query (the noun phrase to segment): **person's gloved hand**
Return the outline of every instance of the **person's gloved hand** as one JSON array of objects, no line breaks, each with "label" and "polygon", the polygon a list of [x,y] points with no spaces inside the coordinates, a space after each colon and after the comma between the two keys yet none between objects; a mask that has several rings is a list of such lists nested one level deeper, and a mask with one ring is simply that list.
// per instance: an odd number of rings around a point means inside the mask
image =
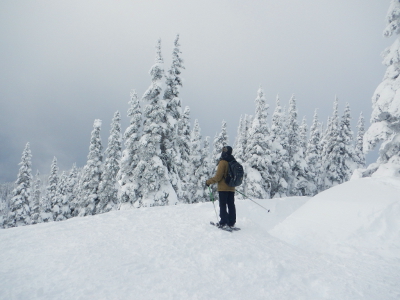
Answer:
[{"label": "person's gloved hand", "polygon": [[206,180],[206,183],[205,183],[208,188],[209,186],[209,185]]}]

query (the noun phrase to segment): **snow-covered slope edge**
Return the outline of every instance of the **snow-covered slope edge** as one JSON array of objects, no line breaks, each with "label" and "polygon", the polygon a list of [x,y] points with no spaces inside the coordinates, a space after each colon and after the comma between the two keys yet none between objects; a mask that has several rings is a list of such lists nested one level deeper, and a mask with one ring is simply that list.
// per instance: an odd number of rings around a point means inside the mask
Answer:
[{"label": "snow-covered slope edge", "polygon": [[354,247],[369,253],[379,253],[400,258],[400,177],[381,177],[379,178],[369,178],[355,179],[327,190],[310,199],[307,203],[297,210],[284,221],[268,232],[289,244],[295,245],[307,250],[313,251],[337,253],[338,247]]}]

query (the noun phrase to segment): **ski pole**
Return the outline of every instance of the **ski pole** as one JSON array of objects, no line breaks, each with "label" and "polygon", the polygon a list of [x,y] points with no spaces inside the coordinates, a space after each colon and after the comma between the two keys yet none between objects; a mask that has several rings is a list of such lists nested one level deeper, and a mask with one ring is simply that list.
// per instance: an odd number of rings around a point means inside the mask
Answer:
[{"label": "ski pole", "polygon": [[235,191],[237,192],[244,196],[248,199],[250,200],[264,209],[268,212],[270,212],[270,210],[264,207],[247,196],[241,192],[237,190]]},{"label": "ski pole", "polygon": [[209,191],[210,195],[210,198],[213,204],[217,220],[218,223],[218,217],[214,202],[214,198],[210,187],[208,186]]}]

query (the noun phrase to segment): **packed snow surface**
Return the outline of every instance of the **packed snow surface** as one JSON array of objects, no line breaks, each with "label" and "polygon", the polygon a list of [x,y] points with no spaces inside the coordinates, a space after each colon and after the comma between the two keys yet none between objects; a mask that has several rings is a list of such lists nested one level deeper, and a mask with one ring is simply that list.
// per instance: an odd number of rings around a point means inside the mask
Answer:
[{"label": "packed snow surface", "polygon": [[312,198],[302,197],[262,200],[256,202],[271,210],[268,212],[249,200],[237,200],[238,225],[242,230],[233,233],[222,231],[208,224],[217,219],[212,203],[206,203],[116,211],[100,215],[71,219],[64,221],[0,230],[0,299],[231,299],[400,299],[400,178],[365,178],[351,181],[328,190]]}]

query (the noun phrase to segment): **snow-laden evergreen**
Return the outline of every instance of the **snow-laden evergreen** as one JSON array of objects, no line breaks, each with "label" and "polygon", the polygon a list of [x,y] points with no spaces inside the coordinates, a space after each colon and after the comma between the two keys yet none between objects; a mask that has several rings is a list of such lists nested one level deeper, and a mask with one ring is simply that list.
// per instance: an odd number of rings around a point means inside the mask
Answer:
[{"label": "snow-laden evergreen", "polygon": [[245,188],[246,193],[251,197],[260,198],[269,198],[271,189],[270,182],[271,180],[269,171],[269,167],[271,164],[271,149],[270,134],[267,122],[267,110],[269,106],[266,102],[263,89],[260,87],[257,92],[257,98],[255,99],[256,107],[254,119],[249,134],[248,142],[246,147],[245,160],[246,183]]},{"label": "snow-laden evergreen", "polygon": [[178,123],[178,130],[177,143],[179,152],[175,161],[181,183],[181,187],[179,190],[179,197],[182,197],[184,202],[188,202],[189,174],[189,170],[192,166],[190,160],[190,145],[191,141],[190,120],[190,109],[187,105]]},{"label": "snow-laden evergreen", "polygon": [[218,165],[220,157],[221,157],[222,148],[227,145],[229,145],[229,141],[227,131],[227,125],[226,121],[223,120],[221,126],[221,131],[217,134],[216,135],[213,142],[213,146],[212,159],[213,167],[216,171],[216,166]]},{"label": "snow-laden evergreen", "polygon": [[180,88],[182,85],[181,70],[184,69],[183,60],[180,56],[181,55],[179,40],[179,35],[177,35],[174,43],[174,47],[172,55],[172,64],[166,75],[166,86],[163,98],[165,108],[166,106],[164,120],[166,127],[165,131],[162,137],[161,146],[162,155],[167,167],[171,180],[171,182],[176,192],[179,193],[181,188],[180,185],[180,171],[179,166],[181,166],[181,160],[178,139],[178,128],[182,113],[182,108],[181,101],[179,97]]},{"label": "snow-laden evergreen", "polygon": [[307,179],[307,166],[304,155],[304,150],[302,146],[304,143],[303,139],[305,138],[300,135],[300,127],[298,123],[297,116],[298,115],[297,108],[296,99],[294,95],[290,98],[289,106],[287,124],[288,128],[287,143],[286,149],[288,152],[288,156],[290,160],[290,175],[288,183],[289,187],[288,187],[290,195],[309,195],[309,185]]},{"label": "snow-laden evergreen", "polygon": [[371,124],[365,134],[363,147],[365,152],[371,151],[377,145],[382,142],[379,152],[378,166],[370,166],[376,170],[381,164],[388,164],[382,168],[385,168],[391,165],[395,173],[400,173],[400,87],[400,40],[398,36],[400,33],[399,24],[400,26],[400,2],[397,0],[392,0],[387,15],[387,25],[384,31],[384,36],[389,37],[395,35],[397,37],[393,44],[383,52],[383,64],[387,66],[386,72],[382,81],[376,89],[372,98],[372,112],[370,120]]},{"label": "snow-laden evergreen", "polygon": [[338,166],[338,170],[340,174],[340,182],[338,183],[343,183],[349,180],[354,171],[357,167],[354,147],[353,134],[350,122],[351,122],[350,107],[348,103],[347,103],[342,117],[340,123],[339,133],[338,148],[338,155],[336,160]]},{"label": "snow-laden evergreen", "polygon": [[131,97],[129,104],[131,105],[128,111],[128,116],[130,119],[130,124],[124,133],[125,145],[125,150],[123,150],[120,165],[120,170],[117,176],[120,187],[119,197],[121,205],[138,206],[141,197],[139,188],[140,176],[141,176],[140,172],[134,172],[140,160],[140,146],[139,142],[142,132],[141,133],[142,123],[142,114],[139,100],[136,91],[132,90],[130,95]]},{"label": "snow-laden evergreen", "polygon": [[111,125],[110,135],[108,139],[108,145],[104,155],[104,164],[101,176],[101,181],[99,185],[99,201],[97,205],[96,212],[101,214],[117,208],[118,200],[117,175],[120,168],[122,141],[120,119],[121,121],[120,114],[117,110],[114,115]]},{"label": "snow-laden evergreen", "polygon": [[67,172],[63,171],[59,179],[59,183],[58,184],[54,203],[52,208],[54,221],[62,221],[68,219],[70,212],[69,203],[67,197],[68,181],[68,177]]},{"label": "snow-laden evergreen", "polygon": [[309,190],[311,195],[317,194],[322,188],[322,178],[321,180],[322,172],[322,162],[321,133],[321,126],[318,119],[318,114],[316,109],[315,111],[312,125],[310,129],[310,137],[307,145],[306,154],[306,162],[308,167],[308,171],[307,178],[309,182]]},{"label": "snow-laden evergreen", "polygon": [[154,206],[172,204],[177,203],[177,198],[176,193],[172,186],[168,172],[166,162],[163,158],[161,150],[161,140],[166,128],[164,121],[165,111],[165,107],[160,100],[162,89],[161,81],[164,75],[163,62],[161,54],[161,40],[158,40],[156,47],[156,54],[155,63],[150,70],[151,84],[141,99],[147,103],[144,110],[143,134],[139,141],[139,153],[140,159],[134,171],[136,180],[134,183],[137,187],[138,193],[141,198],[136,206]]},{"label": "snow-laden evergreen", "polygon": [[32,200],[32,186],[33,182],[31,166],[32,166],[32,161],[31,163],[32,156],[29,143],[27,143],[23,151],[21,159],[19,172],[15,183],[16,187],[13,191],[11,201],[9,205],[9,210],[7,218],[4,219],[3,227],[7,228],[12,227],[28,225],[31,223],[31,218],[30,203]]},{"label": "snow-laden evergreen", "polygon": [[288,190],[288,185],[287,180],[289,177],[290,170],[290,166],[288,163],[288,155],[287,151],[284,146],[284,141],[285,127],[284,129],[285,116],[282,109],[280,102],[279,94],[276,98],[276,106],[274,112],[272,116],[271,125],[270,135],[271,139],[271,163],[270,167],[271,183],[271,198],[278,198],[287,196]]},{"label": "snow-laden evergreen", "polygon": [[101,120],[97,119],[93,123],[93,130],[91,134],[90,146],[89,147],[89,153],[87,158],[87,162],[83,169],[79,184],[79,206],[77,209],[79,210],[78,215],[81,216],[92,215],[96,214],[96,206],[99,201],[98,191],[101,178],[102,165],[103,159],[102,149],[103,149],[100,136],[101,126],[102,125]]},{"label": "snow-laden evergreen", "polygon": [[363,147],[363,139],[365,132],[365,123],[363,115],[361,111],[358,121],[357,126],[357,133],[355,147],[355,161],[357,165],[357,168],[365,168],[366,164],[366,159]]},{"label": "snow-laden evergreen", "polygon": [[79,181],[78,177],[79,173],[78,169],[74,163],[68,175],[65,202],[68,203],[69,208],[69,212],[66,213],[66,218],[70,218],[76,216],[78,211],[79,206],[77,202],[78,202],[79,199],[77,198],[78,194]]},{"label": "snow-laden evergreen", "polygon": [[334,103],[333,113],[332,117],[328,121],[328,126],[323,138],[323,169],[324,178],[323,189],[327,189],[341,182],[340,175],[338,169],[338,163],[337,159],[339,159],[339,147],[338,143],[339,139],[339,128],[338,105],[338,100],[336,96]]},{"label": "snow-laden evergreen", "polygon": [[31,224],[35,224],[39,222],[40,222],[40,206],[41,188],[40,190],[41,184],[40,173],[41,172],[37,171],[35,178],[33,189],[33,191],[32,200],[30,204],[31,218]]},{"label": "snow-laden evergreen", "polygon": [[187,167],[186,197],[185,198],[188,203],[204,202],[204,193],[203,195],[204,184],[198,184],[203,182],[201,182],[202,174],[198,174],[203,170],[202,166],[203,162],[202,151],[202,139],[200,126],[197,118],[194,122],[193,129],[191,133],[190,152],[189,161],[190,163]]},{"label": "snow-laden evergreen", "polygon": [[54,157],[51,164],[50,170],[50,174],[48,178],[48,184],[44,195],[41,200],[40,207],[40,218],[41,222],[50,222],[54,221],[54,210],[53,212],[54,207],[57,203],[56,195],[58,187],[59,181],[59,174],[58,176],[59,169],[57,163],[57,159],[58,158]]}]

